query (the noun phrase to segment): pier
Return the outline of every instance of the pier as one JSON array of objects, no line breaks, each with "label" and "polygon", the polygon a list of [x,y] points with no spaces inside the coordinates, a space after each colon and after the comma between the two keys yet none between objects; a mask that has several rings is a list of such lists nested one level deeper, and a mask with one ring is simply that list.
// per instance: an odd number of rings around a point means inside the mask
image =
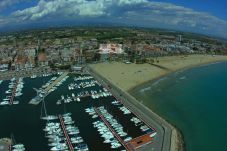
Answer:
[{"label": "pier", "polygon": [[133,148],[133,150],[136,150],[142,147],[151,143],[152,143],[153,138],[149,136],[153,133],[148,133],[150,134],[146,134],[135,138],[126,143],[126,144],[129,148]]},{"label": "pier", "polygon": [[60,76],[48,86],[44,89],[45,94],[46,93],[49,93],[50,88],[51,89],[55,86],[56,86],[58,82],[59,82],[63,79],[68,75],[68,72],[63,73],[61,76]]},{"label": "pier", "polygon": [[60,115],[59,116],[60,121],[61,125],[61,126],[63,130],[67,143],[70,151],[74,151],[74,149],[72,145],[71,141],[65,127],[64,121],[62,116]]},{"label": "pier", "polygon": [[14,104],[13,103],[13,102],[15,95],[17,87],[19,80],[17,79],[13,89],[12,94],[9,101],[10,105]]},{"label": "pier", "polygon": [[55,80],[48,86],[43,90],[44,94],[44,97],[40,97],[38,92],[37,94],[38,95],[34,97],[29,103],[29,104],[38,105],[43,99],[44,98],[49,94],[51,89],[55,86],[63,79],[68,75],[68,72],[66,72],[64,73]]},{"label": "pier", "polygon": [[98,108],[94,107],[95,112],[98,114],[101,119],[106,125],[110,130],[112,133],[118,140],[125,148],[127,151],[134,151],[134,150],[128,147],[124,141],[124,140],[121,139],[121,138],[110,125],[108,122],[103,116],[97,109]]},{"label": "pier", "polygon": [[8,151],[11,151],[11,145],[8,146]]}]

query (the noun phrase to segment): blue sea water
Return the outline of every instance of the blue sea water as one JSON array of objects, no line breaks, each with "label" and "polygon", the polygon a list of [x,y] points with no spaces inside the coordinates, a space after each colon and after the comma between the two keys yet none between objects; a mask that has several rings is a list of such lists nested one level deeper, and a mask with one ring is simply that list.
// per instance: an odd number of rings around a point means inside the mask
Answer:
[{"label": "blue sea water", "polygon": [[227,151],[227,62],[222,63],[219,63],[202,66],[180,72],[174,73],[155,83],[151,83],[142,88],[133,91],[132,94],[150,108],[181,130],[186,144],[186,151]]}]

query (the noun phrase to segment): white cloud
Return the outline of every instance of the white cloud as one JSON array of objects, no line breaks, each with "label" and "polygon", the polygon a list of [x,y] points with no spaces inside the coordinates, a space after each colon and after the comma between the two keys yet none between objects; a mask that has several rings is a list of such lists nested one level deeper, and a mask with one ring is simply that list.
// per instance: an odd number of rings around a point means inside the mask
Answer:
[{"label": "white cloud", "polygon": [[56,13],[66,16],[68,15],[83,16],[88,16],[92,17],[97,16],[108,15],[109,10],[114,6],[119,6],[117,7],[129,5],[134,5],[147,2],[146,0],[94,0],[90,1],[86,0],[53,0],[55,1],[40,0],[37,6],[36,6],[22,10],[19,10],[13,13],[14,16],[21,17],[24,19],[28,19],[35,20],[44,17],[48,15],[52,15]]},{"label": "white cloud", "polygon": [[[223,20],[204,12],[199,12],[192,9],[180,6],[175,5],[170,3],[149,1],[147,0],[39,0],[38,4],[35,6],[21,10],[14,11],[10,17],[15,18],[24,22],[38,21],[41,19],[58,20],[60,21],[64,19],[73,20],[80,18],[82,18],[86,20],[99,18],[103,18],[103,23],[107,19],[117,23],[124,23],[138,25],[161,27],[168,28],[168,27],[185,30],[192,31],[196,31],[206,33],[212,33],[219,35],[223,35],[223,32],[227,32],[227,21]],[[14,0],[5,0],[8,5]],[[21,0],[15,0],[16,1],[23,1]],[[1,1],[0,6],[1,8]]]}]

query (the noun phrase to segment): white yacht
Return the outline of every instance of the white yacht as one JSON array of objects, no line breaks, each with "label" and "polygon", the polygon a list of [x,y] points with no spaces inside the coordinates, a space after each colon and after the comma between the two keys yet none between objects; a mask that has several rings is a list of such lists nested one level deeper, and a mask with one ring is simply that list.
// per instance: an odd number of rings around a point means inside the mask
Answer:
[{"label": "white yacht", "polygon": [[9,101],[4,101],[0,102],[1,107],[2,106],[5,105],[9,105]]},{"label": "white yacht", "polygon": [[35,75],[33,75],[29,78],[34,79],[38,76],[34,74]]}]

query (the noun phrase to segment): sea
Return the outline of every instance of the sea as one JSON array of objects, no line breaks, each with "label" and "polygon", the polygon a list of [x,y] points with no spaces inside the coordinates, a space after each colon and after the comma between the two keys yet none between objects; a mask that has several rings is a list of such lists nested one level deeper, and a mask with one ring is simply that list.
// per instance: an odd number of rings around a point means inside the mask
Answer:
[{"label": "sea", "polygon": [[[44,99],[48,115],[57,115],[67,113],[69,112],[72,113],[72,118],[75,122],[75,126],[79,127],[80,132],[80,136],[84,139],[84,143],[88,144],[89,151],[99,151],[124,150],[123,146],[117,149],[111,149],[109,144],[103,143],[104,139],[101,137],[96,128],[94,128],[92,123],[101,119],[93,119],[85,111],[86,108],[93,107],[98,107],[103,106],[107,109],[109,113],[113,115],[116,120],[124,126],[124,131],[128,133],[128,136],[135,138],[139,136],[146,134],[140,130],[140,127],[136,127],[130,120],[134,115],[133,114],[125,115],[118,107],[111,104],[112,100],[113,101],[117,99],[112,96],[104,97],[94,100],[90,96],[82,98],[80,102],[73,102],[66,104],[56,105],[57,100],[61,99],[61,95],[66,96],[64,97],[71,96],[73,92],[75,95],[83,91],[97,90],[95,91],[103,90],[103,86],[96,84],[95,87],[77,89],[73,90],[68,90],[68,85],[74,82],[74,78],[82,75],[70,74],[68,79],[60,86],[55,91],[51,93]],[[52,75],[45,77],[37,77],[36,79],[32,79],[29,77],[23,79],[24,83],[23,94],[21,97],[14,98],[20,102],[18,105],[6,106],[0,106],[0,138],[12,137],[15,143],[21,143],[25,145],[26,151],[47,151],[51,149],[48,145],[48,140],[45,136],[45,132],[43,130],[45,127],[46,122],[40,119],[43,110],[42,108],[42,104],[36,105],[31,105],[27,103],[36,95],[36,91],[32,88],[39,88],[46,83],[53,77],[58,75]],[[3,82],[0,86],[0,100],[6,97],[6,90],[7,92],[10,81],[8,80]]]},{"label": "sea", "polygon": [[135,89],[130,93],[140,101],[175,126],[182,132],[185,143],[186,151],[227,151],[227,102],[227,62],[223,62],[219,63],[215,63],[201,66],[186,70],[179,71],[162,78],[154,82],[148,83],[141,87]]}]

